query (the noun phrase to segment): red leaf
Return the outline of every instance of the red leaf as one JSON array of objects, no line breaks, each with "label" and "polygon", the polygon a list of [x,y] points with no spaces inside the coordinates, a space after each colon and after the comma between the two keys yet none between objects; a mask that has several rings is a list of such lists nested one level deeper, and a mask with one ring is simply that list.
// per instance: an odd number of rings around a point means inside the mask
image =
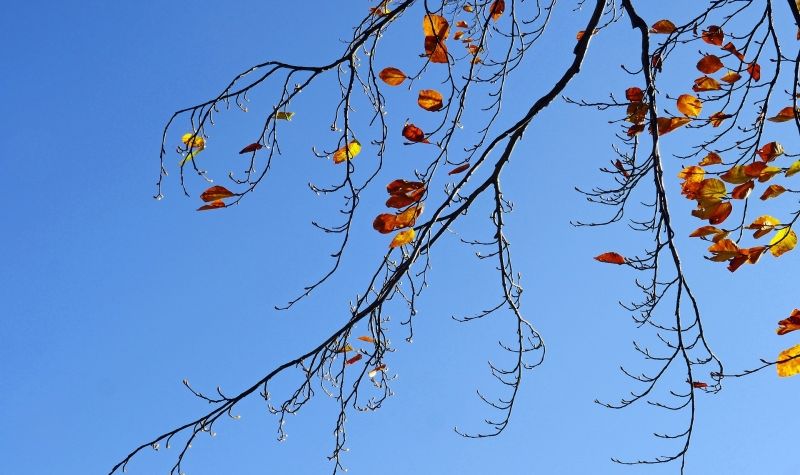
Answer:
[{"label": "red leaf", "polygon": [[470,163],[465,163],[453,169],[449,172],[448,171],[448,175],[451,175],[458,174],[466,170],[470,167]]},{"label": "red leaf", "polygon": [[263,147],[264,146],[259,143],[252,143],[243,148],[239,153],[240,154],[250,153],[254,152],[263,148]]},{"label": "red leaf", "polygon": [[424,132],[419,128],[412,124],[406,124],[402,130],[402,134],[405,138],[411,142],[420,143],[430,143],[425,136]]},{"label": "red leaf", "polygon": [[212,202],[197,209],[197,211],[203,211],[216,209],[223,208],[227,205],[221,200],[217,200]]},{"label": "red leaf", "polygon": [[204,202],[208,202],[215,201],[231,197],[236,195],[230,191],[222,186],[212,186],[203,192],[200,196]]},{"label": "red leaf", "polygon": [[626,260],[623,256],[615,252],[606,252],[595,257],[594,259],[601,262],[605,263],[616,264],[620,265],[625,264]]},{"label": "red leaf", "polygon": [[346,364],[349,365],[353,364],[357,362],[362,359],[363,355],[360,353],[359,353],[347,360],[346,359]]}]

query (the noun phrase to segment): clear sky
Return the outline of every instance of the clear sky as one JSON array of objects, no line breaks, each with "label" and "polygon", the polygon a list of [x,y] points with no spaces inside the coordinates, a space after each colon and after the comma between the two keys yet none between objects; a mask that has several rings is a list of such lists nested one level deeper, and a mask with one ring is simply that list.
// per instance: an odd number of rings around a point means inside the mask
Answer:
[{"label": "clear sky", "polygon": [[[307,89],[293,107],[298,115],[284,134],[286,146],[271,178],[237,208],[196,214],[204,181],[187,175],[193,198],[181,196],[172,154],[162,202],[154,199],[162,125],[174,110],[212,97],[234,74],[266,58],[318,65],[337,54],[368,2],[175,1],[87,2],[11,2],[0,18],[0,96],[3,104],[0,172],[9,195],[0,209],[2,271],[0,275],[0,474],[102,474],[133,447],[209,409],[180,385],[185,377],[204,392],[241,390],[282,362],[313,347],[347,318],[348,304],[362,289],[387,240],[370,229],[371,218],[381,210],[380,183],[366,201],[341,274],[288,313],[273,311],[325,270],[336,243],[312,228],[310,220],[331,221],[337,201],[315,197],[305,183],[334,181],[331,163],[313,157],[310,147],[329,147],[337,138],[330,130],[331,85]],[[509,314],[468,326],[449,318],[483,309],[497,301],[493,264],[477,261],[453,236],[434,253],[430,284],[420,301],[413,345],[395,327],[390,365],[396,394],[378,413],[350,415],[347,465],[354,474],[678,473],[677,465],[627,468],[610,463],[610,457],[645,458],[669,452],[669,445],[650,434],[683,427],[683,418],[644,405],[617,412],[595,405],[593,399],[616,400],[637,387],[619,374],[618,365],[644,368],[630,343],[638,334],[628,315],[615,302],[635,298],[633,270],[595,263],[592,257],[609,249],[634,255],[650,242],[624,225],[574,229],[568,221],[600,219],[607,210],[589,206],[573,187],[588,188],[609,179],[597,171],[613,158],[611,116],[558,102],[536,119],[505,173],[505,193],[517,205],[507,224],[518,270],[523,274],[525,312],[548,341],[547,364],[526,375],[511,424],[500,438],[467,441],[453,433],[453,425],[472,430],[493,414],[476,398],[475,389],[497,394],[485,361],[497,356],[496,340],[513,329]],[[703,260],[704,245],[684,238],[699,223],[688,216],[691,204],[678,197],[679,159],[665,160],[687,274],[700,300],[711,345],[731,370],[747,368],[798,342],[794,334],[777,338],[774,324],[797,306],[797,251],[729,274],[722,265]],[[800,378],[779,380],[771,369],[745,379],[728,381],[719,395],[701,394],[687,473],[797,474],[795,410]],[[328,473],[335,409],[323,394],[288,422],[288,441],[275,442],[276,422],[258,399],[240,405],[241,421],[221,421],[214,439],[203,437],[195,443],[185,465],[186,474]],[[573,4],[560,4],[550,35],[508,86],[507,120],[517,116],[559,73],[588,12],[572,13]],[[638,41],[625,21],[595,38],[585,68],[567,93],[574,98],[601,99],[630,85],[618,65],[635,61],[629,46]],[[254,93],[251,113],[222,112],[203,157],[213,170],[239,169],[237,151],[258,133],[259,95]],[[412,39],[388,38],[380,66],[416,64],[421,43],[416,12],[403,20]],[[406,176],[426,163],[418,148],[402,148],[397,141],[379,183]],[[129,474],[167,473],[175,449],[144,453],[129,466]],[[486,209],[480,209],[457,229],[469,238],[485,237]],[[390,109],[389,124],[397,128],[413,109]],[[797,136],[788,136],[784,146],[800,152]],[[412,92],[403,90],[389,99],[413,101]],[[181,124],[169,139],[170,148],[177,144]],[[648,12],[647,21],[659,20],[661,12]]]}]

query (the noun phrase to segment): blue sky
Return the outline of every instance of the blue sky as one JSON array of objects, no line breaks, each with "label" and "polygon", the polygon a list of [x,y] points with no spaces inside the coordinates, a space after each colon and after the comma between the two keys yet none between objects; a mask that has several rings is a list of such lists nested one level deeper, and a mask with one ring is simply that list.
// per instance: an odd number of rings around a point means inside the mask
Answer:
[{"label": "blue sky", "polygon": [[[311,194],[305,183],[333,180],[330,164],[314,157],[309,148],[337,140],[329,130],[331,86],[308,89],[295,104],[297,116],[285,133],[286,148],[271,178],[237,208],[196,214],[199,199],[182,197],[172,161],[163,201],[154,200],[161,129],[172,111],[212,96],[236,73],[264,58],[318,64],[339,53],[352,23],[365,12],[366,2],[164,2],[15,2],[0,19],[3,104],[0,170],[10,195],[0,213],[3,224],[0,337],[0,403],[5,424],[0,436],[0,474],[103,474],[134,446],[208,409],[180,385],[185,377],[205,392],[239,390],[287,359],[307,350],[343,323],[349,306],[387,242],[368,226],[380,209],[380,185],[371,191],[341,274],[288,313],[273,311],[324,270],[335,242],[311,228],[310,221],[331,216],[338,202]],[[517,268],[523,275],[523,309],[549,343],[546,365],[527,374],[510,427],[499,439],[465,441],[452,432],[453,425],[475,430],[490,413],[475,395],[475,389],[493,391],[485,360],[496,355],[496,340],[513,329],[507,315],[470,325],[456,324],[449,316],[477,311],[496,301],[492,264],[478,261],[453,237],[434,253],[429,289],[421,297],[413,345],[395,328],[396,352],[391,357],[395,396],[378,412],[350,416],[347,465],[352,473],[677,473],[677,466],[627,468],[612,464],[609,457],[642,458],[665,453],[667,445],[650,435],[681,426],[682,420],[644,406],[613,412],[592,403],[595,398],[614,400],[636,388],[618,372],[619,363],[641,368],[630,342],[638,335],[628,315],[615,302],[636,297],[632,270],[597,264],[591,257],[610,249],[633,255],[650,243],[623,225],[588,229],[571,227],[569,220],[600,218],[606,210],[588,206],[573,186],[589,187],[608,179],[596,170],[612,160],[610,116],[557,102],[534,122],[505,173],[504,191],[517,205],[508,222]],[[769,369],[748,379],[728,381],[719,395],[701,395],[687,473],[796,473],[792,409],[800,378],[780,380]],[[793,274],[799,254],[791,253],[730,274],[722,266],[702,259],[705,248],[696,241],[680,239],[688,276],[700,299],[711,344],[730,369],[746,368],[796,343],[795,336],[776,337],[774,323],[798,305]],[[276,423],[257,399],[242,404],[240,421],[224,421],[214,439],[202,438],[191,448],[186,474],[326,473],[334,419],[332,402],[320,397],[288,423],[288,441],[275,442]],[[507,117],[514,118],[556,76],[587,13],[575,14],[563,3],[547,40],[508,86]],[[618,65],[632,60],[633,32],[623,23],[593,39],[591,56],[567,95],[601,99],[630,85]],[[203,154],[213,170],[235,169],[236,153],[258,129],[259,95],[254,93],[251,113],[223,112]],[[400,28],[416,36],[404,47],[402,36],[388,37],[382,65],[403,67],[418,62],[418,15],[411,14]],[[425,163],[417,148],[396,144],[380,182],[404,176]],[[665,161],[681,237],[700,224],[688,216],[691,205],[678,197],[679,159]],[[129,465],[129,474],[166,473],[174,454],[146,453]],[[477,239],[485,232],[486,210],[480,208],[456,229]],[[389,122],[396,127],[414,110],[390,104]],[[391,102],[412,99],[410,91],[392,91]],[[196,196],[206,184],[190,175],[189,185]],[[784,146],[797,152],[797,136],[786,136]]]}]

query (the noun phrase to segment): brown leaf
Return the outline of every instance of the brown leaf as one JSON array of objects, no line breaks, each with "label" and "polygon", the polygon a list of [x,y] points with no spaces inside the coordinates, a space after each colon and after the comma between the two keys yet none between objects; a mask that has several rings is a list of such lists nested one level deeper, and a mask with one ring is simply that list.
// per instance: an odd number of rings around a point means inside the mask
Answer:
[{"label": "brown leaf", "polygon": [[504,0],[494,0],[490,8],[489,12],[491,17],[494,21],[498,21],[504,12],[505,8],[505,4]]},{"label": "brown leaf", "polygon": [[387,192],[392,195],[412,192],[420,189],[424,189],[425,186],[423,182],[413,181],[408,181],[401,179],[397,179],[390,182],[387,186]]},{"label": "brown leaf", "polygon": [[776,142],[771,142],[766,144],[760,149],[756,152],[759,156],[764,162],[768,162],[772,161],[784,153],[784,149],[780,143]]},{"label": "brown leaf", "polygon": [[703,41],[709,44],[717,46],[722,46],[724,38],[724,33],[721,27],[713,25],[702,31],[702,37],[701,35]]},{"label": "brown leaf", "polygon": [[626,99],[630,102],[634,103],[638,103],[643,101],[644,96],[644,92],[641,88],[637,87],[631,87],[626,89],[625,94]]},{"label": "brown leaf", "polygon": [[777,335],[784,335],[790,332],[800,329],[800,309],[794,309],[789,317],[778,322],[779,327],[777,330]]},{"label": "brown leaf", "polygon": [[706,166],[718,164],[722,164],[722,158],[716,152],[711,152],[703,158],[699,164],[701,166]]},{"label": "brown leaf", "polygon": [[224,187],[217,185],[218,186],[213,186],[204,191],[200,196],[204,202],[208,202],[215,201],[234,196],[236,195]]},{"label": "brown leaf", "polygon": [[759,64],[757,63],[753,63],[749,64],[746,70],[753,80],[757,82],[760,80],[761,76],[761,69]]},{"label": "brown leaf", "polygon": [[259,143],[251,143],[242,149],[239,153],[240,154],[252,153],[263,148],[263,145]]},{"label": "brown leaf", "polygon": [[675,31],[676,27],[673,22],[667,19],[662,19],[653,24],[650,30],[650,33],[659,34],[669,34]]},{"label": "brown leaf", "polygon": [[800,109],[796,110],[793,106],[789,106],[782,109],[776,116],[766,119],[773,122],[780,122],[793,121],[800,111]]},{"label": "brown leaf", "polygon": [[470,167],[470,163],[466,163],[461,165],[460,165],[448,172],[448,175],[453,175],[458,174],[466,170]]},{"label": "brown leaf", "polygon": [[776,197],[785,192],[787,190],[782,185],[773,184],[768,187],[761,196],[760,199],[765,200]]},{"label": "brown leaf", "polygon": [[730,42],[728,42],[721,48],[724,50],[728,52],[737,57],[740,61],[744,62],[744,55],[738,51],[734,45]]},{"label": "brown leaf", "polygon": [[402,130],[402,134],[405,138],[411,142],[420,143],[430,143],[425,136],[424,132],[419,128],[412,124],[406,124]]},{"label": "brown leaf", "polygon": [[397,68],[391,67],[386,67],[379,73],[379,77],[382,81],[391,86],[395,86],[399,85],[404,82],[407,77],[404,72]]},{"label": "brown leaf", "polygon": [[360,353],[357,354],[349,359],[346,360],[346,364],[349,365],[351,365],[357,362],[362,359],[363,355]]},{"label": "brown leaf", "polygon": [[657,125],[658,135],[664,135],[678,128],[691,122],[691,118],[685,118],[674,117],[670,118],[657,118]]},{"label": "brown leaf", "polygon": [[205,205],[204,205],[197,209],[197,211],[203,211],[217,209],[226,207],[225,203],[221,200],[217,200]]},{"label": "brown leaf", "polygon": [[435,90],[431,89],[424,89],[419,92],[418,101],[418,105],[424,109],[433,112],[441,110],[443,106],[443,98],[442,94]]},{"label": "brown leaf", "polygon": [[626,260],[623,256],[615,252],[606,252],[595,257],[594,259],[600,262],[620,265],[625,264]]},{"label": "brown leaf", "polygon": [[424,46],[426,55],[432,63],[446,63],[449,61],[445,41],[449,35],[449,24],[444,17],[434,14],[428,14],[423,19],[423,30],[425,37]]},{"label": "brown leaf", "polygon": [[396,229],[396,216],[393,214],[384,213],[377,216],[373,222],[373,228],[377,231],[383,234],[388,234]]},{"label": "brown leaf", "polygon": [[729,70],[724,76],[720,78],[723,81],[730,84],[734,83],[740,79],[741,75],[733,71]]},{"label": "brown leaf", "polygon": [[713,127],[719,127],[725,119],[732,117],[732,115],[721,112],[717,112],[709,116],[709,121]]},{"label": "brown leaf", "polygon": [[724,66],[720,58],[715,55],[706,55],[698,62],[696,66],[698,70],[705,74],[712,74],[723,68]]},{"label": "brown leaf", "polygon": [[369,336],[360,336],[356,339],[369,343],[375,343],[375,341],[373,337]]},{"label": "brown leaf", "polygon": [[701,77],[696,79],[692,88],[694,92],[703,92],[717,90],[722,89],[719,83],[716,79],[706,76]]},{"label": "brown leaf", "polygon": [[732,199],[746,199],[750,194],[754,187],[754,180],[750,180],[746,182],[737,186],[732,190],[731,195]]}]

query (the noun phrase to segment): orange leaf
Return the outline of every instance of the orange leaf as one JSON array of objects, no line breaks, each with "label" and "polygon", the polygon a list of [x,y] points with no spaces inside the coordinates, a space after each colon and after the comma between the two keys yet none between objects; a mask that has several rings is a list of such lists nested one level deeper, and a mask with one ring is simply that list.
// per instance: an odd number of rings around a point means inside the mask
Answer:
[{"label": "orange leaf", "polygon": [[670,118],[657,118],[657,125],[658,135],[664,135],[678,128],[691,122],[691,118],[685,118],[674,117]]},{"label": "orange leaf", "polygon": [[395,86],[399,85],[404,82],[407,77],[404,72],[397,68],[391,67],[386,67],[379,73],[379,77],[382,81],[391,86]]},{"label": "orange leaf", "polygon": [[706,225],[698,228],[689,235],[691,237],[699,237],[703,239],[710,235],[713,235],[712,240],[713,242],[717,242],[725,238],[730,232],[714,227],[715,226]]},{"label": "orange leaf", "polygon": [[693,381],[692,384],[693,388],[698,389],[703,389],[708,387],[708,384],[704,382],[697,381]]},{"label": "orange leaf", "polygon": [[725,197],[727,193],[725,185],[721,180],[713,178],[709,178],[702,180],[698,200],[701,205],[705,206],[711,204],[720,202]]},{"label": "orange leaf", "polygon": [[463,10],[467,12],[473,12],[473,6],[468,4],[464,6],[463,5]]},{"label": "orange leaf", "polygon": [[777,335],[783,335],[796,330],[800,329],[800,309],[794,309],[789,317],[778,322],[779,327],[777,330]]},{"label": "orange leaf", "polygon": [[719,127],[725,119],[732,117],[732,115],[721,112],[717,112],[709,116],[709,121],[713,127]]},{"label": "orange leaf", "polygon": [[373,228],[377,231],[383,234],[388,234],[396,229],[396,216],[393,214],[389,214],[385,213],[377,216],[373,222]]},{"label": "orange leaf", "polygon": [[760,197],[761,200],[765,200],[776,197],[785,192],[786,190],[782,185],[773,184],[768,187]]},{"label": "orange leaf", "polygon": [[763,215],[755,219],[754,222],[747,226],[746,229],[755,230],[753,237],[757,239],[762,237],[770,233],[776,226],[780,224],[779,220],[771,216],[767,215]]},{"label": "orange leaf", "polygon": [[347,365],[351,365],[357,362],[362,359],[363,355],[360,353],[345,361]]},{"label": "orange leaf", "polygon": [[653,24],[650,30],[650,33],[661,34],[669,34],[675,31],[676,27],[673,22],[667,19],[662,19]]},{"label": "orange leaf", "polygon": [[463,31],[456,31],[454,34],[453,39],[456,40],[460,40],[463,36],[466,33]]},{"label": "orange leaf", "polygon": [[426,89],[419,92],[418,101],[418,105],[424,109],[428,111],[438,111],[442,109],[443,105],[443,98],[442,94],[435,90],[430,89]]},{"label": "orange leaf", "polygon": [[763,183],[770,180],[774,176],[782,171],[781,168],[770,166],[766,166],[761,172],[758,177],[758,181]]},{"label": "orange leaf", "polygon": [[722,46],[724,38],[724,33],[721,27],[714,25],[710,26],[702,32],[702,40],[707,43],[713,45],[718,46]]},{"label": "orange leaf", "polygon": [[411,142],[420,143],[430,143],[425,137],[424,132],[419,128],[412,124],[406,124],[402,131],[402,135]]},{"label": "orange leaf", "polygon": [[702,110],[703,105],[701,101],[694,96],[688,94],[684,94],[679,96],[676,104],[679,111],[683,114],[690,117],[697,117]]},{"label": "orange leaf", "polygon": [[423,19],[423,30],[425,37],[424,45],[426,55],[432,63],[448,63],[448,58],[445,42],[449,35],[449,25],[445,18],[439,15],[433,14],[428,14]]},{"label": "orange leaf", "polygon": [[470,167],[470,163],[465,163],[455,168],[448,172],[448,175],[453,175],[458,174],[466,170]]},{"label": "orange leaf", "polygon": [[777,362],[777,372],[779,377],[789,377],[800,373],[800,344],[783,351],[779,355]]},{"label": "orange leaf", "polygon": [[234,196],[236,195],[224,187],[216,185],[209,188],[202,193],[200,197],[204,202],[208,202],[215,201]]},{"label": "orange leaf", "polygon": [[711,152],[703,158],[699,164],[701,166],[705,166],[718,164],[722,164],[722,159],[716,152]]},{"label": "orange leaf", "polygon": [[259,143],[251,143],[242,149],[239,153],[240,154],[250,153],[254,152],[263,148],[263,145]]},{"label": "orange leaf", "polygon": [[336,353],[347,353],[345,352],[353,351],[353,347],[348,343],[344,343],[346,344],[342,347],[341,347],[336,350]]},{"label": "orange leaf", "polygon": [[644,124],[637,124],[630,126],[626,132],[627,136],[632,137],[640,133],[644,130]]},{"label": "orange leaf", "polygon": [[631,87],[625,90],[625,95],[626,99],[630,102],[642,102],[644,97],[644,93],[642,89],[638,87]]},{"label": "orange leaf", "polygon": [[468,24],[465,21],[461,20],[456,22],[455,26],[461,28],[468,28]]},{"label": "orange leaf", "polygon": [[226,206],[224,202],[221,200],[217,200],[205,205],[204,205],[197,209],[197,211],[213,210],[214,209],[224,208]]},{"label": "orange leaf", "polygon": [[790,121],[794,120],[800,110],[797,110],[790,106],[782,109],[776,116],[766,119],[773,122],[783,122]]},{"label": "orange leaf", "polygon": [[729,70],[724,76],[720,78],[723,81],[730,84],[734,83],[740,79],[741,75],[733,71]]},{"label": "orange leaf", "polygon": [[739,248],[734,242],[729,239],[723,239],[711,245],[708,249],[708,251],[716,255],[714,256],[722,260],[727,260],[736,257],[739,253]]},{"label": "orange leaf", "polygon": [[754,187],[754,180],[750,180],[737,186],[732,190],[731,195],[732,199],[746,199],[750,194]]},{"label": "orange leaf", "polygon": [[771,142],[766,144],[760,149],[756,152],[759,156],[764,162],[768,162],[772,161],[776,158],[784,153],[784,150],[781,144],[777,142]]},{"label": "orange leaf", "polygon": [[402,231],[395,235],[393,239],[390,244],[390,248],[396,248],[410,243],[414,240],[416,233],[413,228],[409,228],[409,229]]},{"label": "orange leaf", "polygon": [[728,42],[721,48],[724,50],[728,52],[737,57],[740,61],[744,61],[744,55],[738,51],[734,45],[730,42]]},{"label": "orange leaf", "polygon": [[757,63],[753,63],[749,64],[746,70],[751,77],[756,82],[760,80],[761,74],[760,69],[760,65]]},{"label": "orange leaf", "polygon": [[504,0],[494,0],[490,8],[489,12],[491,17],[494,21],[498,21],[504,12],[505,8],[505,4]]},{"label": "orange leaf", "polygon": [[720,83],[713,78],[707,76],[703,76],[694,80],[694,85],[692,88],[694,92],[701,92],[717,90],[721,89]]},{"label": "orange leaf", "polygon": [[370,336],[360,336],[356,339],[369,343],[373,343],[376,341]]},{"label": "orange leaf", "polygon": [[721,175],[720,174],[720,178],[724,181],[728,183],[735,184],[740,184],[744,183],[750,179],[758,176],[758,172],[753,176],[748,176],[745,172],[745,167],[740,165],[736,165]]},{"label": "orange leaf", "polygon": [[422,214],[424,207],[422,204],[418,204],[418,205],[410,207],[401,213],[396,216],[395,225],[395,229],[400,229],[414,225],[418,216]]},{"label": "orange leaf", "polygon": [[386,369],[386,365],[385,364],[381,364],[369,371],[368,376],[369,378],[373,378],[380,372],[385,370]]},{"label": "orange leaf", "polygon": [[606,252],[595,257],[594,259],[600,262],[620,265],[625,264],[626,260],[623,256],[615,252]]},{"label": "orange leaf", "polygon": [[359,141],[354,139],[345,146],[337,150],[333,155],[333,160],[335,164],[341,163],[353,158],[359,154],[361,150],[361,145]]},{"label": "orange leaf", "polygon": [[705,74],[712,74],[724,67],[724,66],[720,58],[715,55],[706,55],[698,62],[696,66],[698,70]]},{"label": "orange leaf", "polygon": [[633,102],[627,106],[627,115],[626,120],[632,123],[637,124],[644,124],[646,116],[648,112],[648,106],[646,103],[638,102]]},{"label": "orange leaf", "polygon": [[749,177],[756,178],[760,177],[760,176],[767,167],[767,165],[763,162],[754,162],[743,167],[744,174]]}]

